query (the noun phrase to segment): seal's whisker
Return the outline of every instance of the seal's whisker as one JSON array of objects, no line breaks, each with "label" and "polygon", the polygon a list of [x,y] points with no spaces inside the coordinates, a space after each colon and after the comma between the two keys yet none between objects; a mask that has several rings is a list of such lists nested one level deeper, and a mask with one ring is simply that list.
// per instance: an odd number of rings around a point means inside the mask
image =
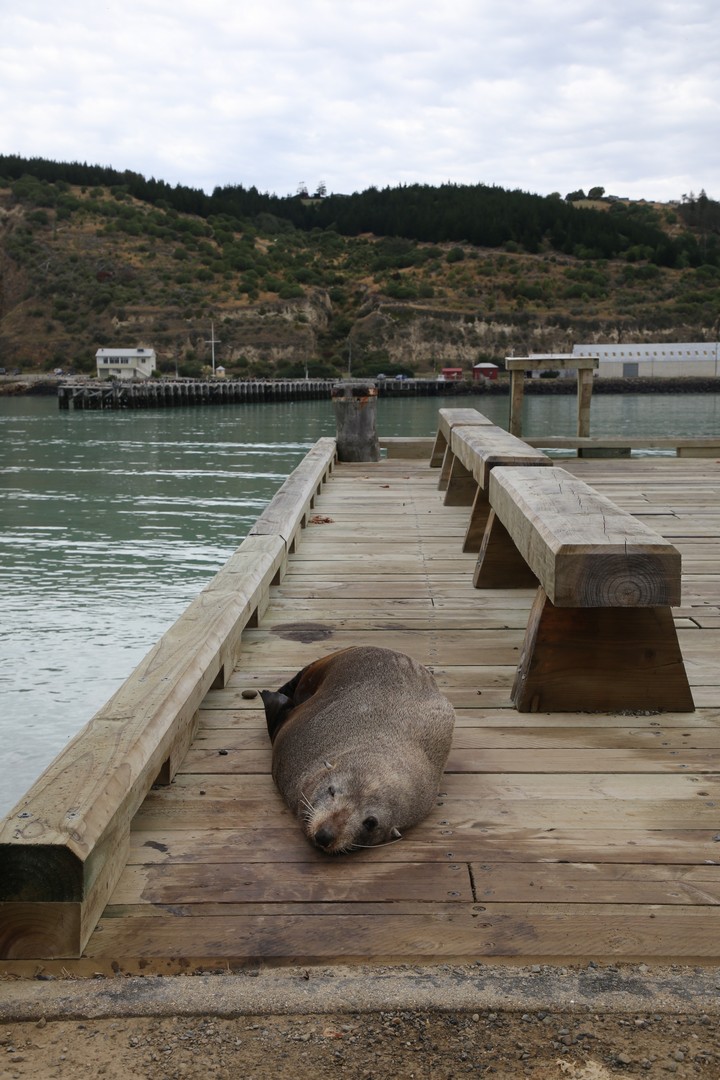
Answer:
[{"label": "seal's whisker", "polygon": [[403,838],[401,837],[379,844],[365,845],[355,843],[351,845],[352,849],[361,848],[366,848],[368,849],[391,845],[399,842]]}]

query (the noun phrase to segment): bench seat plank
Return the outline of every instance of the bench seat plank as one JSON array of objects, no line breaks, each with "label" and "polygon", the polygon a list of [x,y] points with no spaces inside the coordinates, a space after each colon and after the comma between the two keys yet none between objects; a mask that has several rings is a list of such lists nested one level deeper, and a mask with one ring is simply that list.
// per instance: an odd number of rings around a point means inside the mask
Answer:
[{"label": "bench seat plank", "polygon": [[553,462],[544,452],[530,446],[501,427],[495,425],[480,427],[461,427],[453,430],[450,443],[451,463],[444,503],[448,505],[473,505],[462,551],[471,552],[479,551],[489,512],[488,487],[491,470],[498,466],[527,467],[552,467]]},{"label": "bench seat plank", "polygon": [[440,408],[438,412],[438,428],[430,463],[430,467],[442,467],[439,485],[440,490],[445,489],[451,461],[450,444],[452,431],[455,427],[466,426],[492,426],[492,421],[483,414],[473,408]]},{"label": "bench seat plank", "polygon": [[679,606],[681,597],[681,557],[674,545],[581,480],[559,467],[548,470],[500,467],[493,470],[489,482],[490,503],[521,554],[555,606],[597,608]]},{"label": "bench seat plank", "polygon": [[492,425],[480,428],[464,427],[453,430],[451,437],[451,447],[453,454],[472,474],[477,483],[486,489],[488,483],[490,470],[499,465],[505,465],[533,467],[537,465],[552,466],[553,462],[543,451],[526,443],[499,426]]}]

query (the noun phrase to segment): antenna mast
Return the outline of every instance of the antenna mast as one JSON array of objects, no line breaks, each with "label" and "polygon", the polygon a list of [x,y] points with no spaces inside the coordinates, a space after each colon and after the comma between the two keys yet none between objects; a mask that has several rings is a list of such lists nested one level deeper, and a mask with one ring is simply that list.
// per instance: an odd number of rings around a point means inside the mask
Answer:
[{"label": "antenna mast", "polygon": [[215,338],[214,329],[214,320],[211,323],[211,339],[206,339],[205,343],[211,344],[212,370],[213,377],[215,374],[215,345],[222,343],[217,339]]}]

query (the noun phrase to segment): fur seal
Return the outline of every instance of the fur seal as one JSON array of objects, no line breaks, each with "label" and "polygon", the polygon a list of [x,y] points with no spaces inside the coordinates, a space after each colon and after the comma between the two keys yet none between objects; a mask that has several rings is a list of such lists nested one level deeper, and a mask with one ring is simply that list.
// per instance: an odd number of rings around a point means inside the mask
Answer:
[{"label": "fur seal", "polygon": [[423,820],[434,805],[450,746],[454,723],[454,708],[439,690],[430,671],[409,656],[390,649],[362,645],[341,650],[308,665],[277,691],[261,690],[272,747],[272,775],[279,790],[310,841],[332,855],[399,839],[403,830]]}]

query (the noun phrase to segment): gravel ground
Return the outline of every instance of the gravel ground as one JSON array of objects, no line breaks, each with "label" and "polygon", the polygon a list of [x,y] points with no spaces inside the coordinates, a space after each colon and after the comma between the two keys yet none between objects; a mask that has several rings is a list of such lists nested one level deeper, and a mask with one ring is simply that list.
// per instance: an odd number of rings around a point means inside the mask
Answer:
[{"label": "gravel ground", "polygon": [[720,1029],[717,1020],[706,1015],[667,1016],[649,1013],[621,1017],[609,1014],[565,1014],[540,1010],[528,1013],[393,1011],[364,1014],[218,1017],[142,1018],[11,1023],[0,1029],[0,1077],[4,1080],[25,1078],[73,1080],[102,1077],[106,1080],[188,1078],[292,1077],[296,1080],[314,1080],[319,1075],[344,1075],[361,1078],[443,1078],[490,1076],[500,1080],[515,1078],[601,1080],[617,1076],[720,1078]]},{"label": "gravel ground", "polygon": [[237,1080],[243,1078],[317,1080],[318,1074],[366,1079],[407,1078],[442,1080],[470,1076],[509,1080],[606,1080],[617,1076],[720,1080],[720,970],[700,968],[602,967],[591,963],[585,968],[555,968],[539,965],[517,969],[462,966],[256,970],[237,974],[73,979],[39,973],[34,980],[0,975],[0,1080],[195,1080]]}]

